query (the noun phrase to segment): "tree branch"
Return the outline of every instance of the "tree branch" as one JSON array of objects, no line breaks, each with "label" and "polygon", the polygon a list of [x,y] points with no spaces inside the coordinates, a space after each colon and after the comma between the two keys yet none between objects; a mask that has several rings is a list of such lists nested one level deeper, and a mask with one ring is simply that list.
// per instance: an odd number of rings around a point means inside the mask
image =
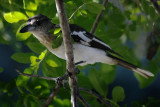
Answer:
[{"label": "tree branch", "polygon": [[91,94],[97,98],[99,99],[97,100],[99,100],[103,103],[109,107],[112,107],[109,102],[103,99],[103,97],[102,97],[98,94],[91,90],[84,88],[79,88],[79,90],[84,91],[90,94]]},{"label": "tree branch", "polygon": [[157,0],[150,0],[152,3],[154,7],[157,11],[159,14],[160,16],[160,6],[158,5]]},{"label": "tree branch", "polygon": [[18,70],[15,71],[21,75],[29,77],[34,77],[43,79],[48,80],[52,80],[56,82],[56,86],[52,93],[51,93],[49,97],[46,101],[45,105],[42,107],[48,107],[50,103],[59,90],[63,85],[64,84],[66,83],[66,79],[69,77],[68,74],[65,74],[61,77],[54,78],[41,76],[38,75],[28,74],[21,72]]},{"label": "tree branch", "polygon": [[90,107],[90,106],[84,98],[79,94],[79,97],[78,97],[80,101],[84,104],[85,107]]},{"label": "tree branch", "polygon": [[31,77],[42,78],[40,79],[50,80],[57,81],[57,78],[47,77],[36,75],[32,74],[28,74],[21,72],[18,70],[16,70],[17,73],[24,76]]},{"label": "tree branch", "polygon": [[69,83],[71,91],[71,102],[73,107],[77,107],[78,106],[77,99],[78,92],[77,85],[77,78],[75,70],[74,60],[73,53],[73,49],[70,35],[70,31],[67,18],[65,10],[64,1],[65,0],[55,0],[56,2],[56,6],[60,21],[60,24],[63,36],[63,40],[65,49],[65,52],[67,64],[67,69],[69,73],[70,74],[71,74],[70,78],[69,79]]},{"label": "tree branch", "polygon": [[59,85],[57,84],[55,88],[52,93],[51,93],[44,106],[42,107],[48,107],[54,97],[57,93],[61,87],[63,85]]},{"label": "tree branch", "polygon": [[[102,10],[100,14],[98,14],[94,23],[92,27],[90,32],[93,34],[95,33],[97,27],[102,16],[104,12],[104,10]],[[104,0],[103,4],[106,9],[106,5],[108,1],[108,0]]]}]

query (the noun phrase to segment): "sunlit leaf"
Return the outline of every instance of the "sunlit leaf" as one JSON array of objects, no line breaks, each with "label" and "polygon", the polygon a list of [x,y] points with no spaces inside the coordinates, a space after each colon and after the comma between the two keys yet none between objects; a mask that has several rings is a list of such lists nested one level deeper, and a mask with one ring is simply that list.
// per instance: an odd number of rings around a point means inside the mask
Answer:
[{"label": "sunlit leaf", "polygon": [[47,53],[47,50],[46,50],[44,51],[40,54],[38,58],[39,58],[39,60],[45,59],[44,58]]},{"label": "sunlit leaf", "polygon": [[37,64],[38,57],[34,56],[32,56],[30,57],[31,65],[32,66],[38,65]]},{"label": "sunlit leaf", "polygon": [[41,89],[43,87],[40,85],[37,86],[36,85],[34,89]]},{"label": "sunlit leaf", "polygon": [[57,67],[61,66],[61,64],[58,58],[57,59],[54,55],[50,55],[48,56],[47,56],[45,60],[48,65],[52,67]]},{"label": "sunlit leaf", "polygon": [[33,0],[28,0],[30,1],[26,0],[23,0],[23,6],[27,15],[30,17],[34,16],[34,14],[35,16],[34,11],[36,11],[38,6],[36,3],[35,4]]},{"label": "sunlit leaf", "polygon": [[12,12],[4,13],[3,15],[6,21],[10,23],[15,23],[21,20],[27,20],[28,18],[22,13],[18,11],[14,11]]},{"label": "sunlit leaf", "polygon": [[61,30],[61,28],[57,28],[54,30],[54,34],[58,34]]},{"label": "sunlit leaf", "polygon": [[79,10],[82,16],[87,16],[87,11],[83,9],[81,9]]},{"label": "sunlit leaf", "polygon": [[27,39],[31,36],[31,33],[28,32],[24,33],[20,33],[20,30],[27,24],[22,24],[18,29],[16,33],[16,39],[20,41],[23,41]]},{"label": "sunlit leaf", "polygon": [[62,100],[58,98],[55,97],[53,101],[55,102],[53,103],[55,107],[56,106],[59,107],[57,106],[62,107],[70,107],[71,105],[70,100],[66,99]]}]

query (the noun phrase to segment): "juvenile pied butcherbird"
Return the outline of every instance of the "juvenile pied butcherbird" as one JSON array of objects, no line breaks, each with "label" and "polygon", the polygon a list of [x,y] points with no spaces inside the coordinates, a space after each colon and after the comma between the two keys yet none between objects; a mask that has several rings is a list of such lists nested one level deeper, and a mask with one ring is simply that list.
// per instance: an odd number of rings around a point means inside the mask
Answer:
[{"label": "juvenile pied butcherbird", "polygon": [[[70,30],[71,31],[70,34],[74,41],[73,44],[74,61],[77,62],[84,62],[79,64],[81,66],[88,64],[93,64],[97,62],[99,62],[111,65],[119,65],[131,70],[141,75],[146,78],[151,77],[149,76],[154,76],[151,72],[144,70],[126,61],[122,60],[122,58],[115,57],[118,56],[116,55],[120,56],[119,54],[112,50],[110,46],[106,44],[102,41],[81,27],[74,24],[69,24]],[[23,27],[20,31],[20,33],[29,32],[33,34],[40,42],[42,44],[52,53],[56,55],[56,56],[65,60],[66,59],[65,55],[65,51],[63,41],[62,44],[57,48],[52,48],[52,43],[55,38],[53,34],[49,32],[51,31],[50,30],[54,29],[56,25],[51,22],[51,19],[43,15],[39,14],[35,16],[28,19],[27,24],[27,25]]]}]

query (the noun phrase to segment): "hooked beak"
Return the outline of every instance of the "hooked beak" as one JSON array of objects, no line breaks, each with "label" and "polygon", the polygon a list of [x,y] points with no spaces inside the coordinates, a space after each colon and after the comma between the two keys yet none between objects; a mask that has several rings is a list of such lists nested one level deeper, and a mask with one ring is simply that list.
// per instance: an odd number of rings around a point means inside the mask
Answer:
[{"label": "hooked beak", "polygon": [[32,31],[36,28],[35,27],[31,25],[27,25],[23,27],[20,31],[20,33],[24,33],[27,32]]}]

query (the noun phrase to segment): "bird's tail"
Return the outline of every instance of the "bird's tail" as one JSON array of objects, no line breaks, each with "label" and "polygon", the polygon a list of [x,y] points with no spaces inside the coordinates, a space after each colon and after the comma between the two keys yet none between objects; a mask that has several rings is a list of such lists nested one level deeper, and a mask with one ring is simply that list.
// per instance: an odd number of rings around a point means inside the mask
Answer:
[{"label": "bird's tail", "polygon": [[144,70],[132,64],[121,59],[111,55],[107,55],[117,61],[117,64],[131,70],[132,71],[136,72],[137,73],[146,78],[152,77],[155,75],[150,72],[146,70]]}]

